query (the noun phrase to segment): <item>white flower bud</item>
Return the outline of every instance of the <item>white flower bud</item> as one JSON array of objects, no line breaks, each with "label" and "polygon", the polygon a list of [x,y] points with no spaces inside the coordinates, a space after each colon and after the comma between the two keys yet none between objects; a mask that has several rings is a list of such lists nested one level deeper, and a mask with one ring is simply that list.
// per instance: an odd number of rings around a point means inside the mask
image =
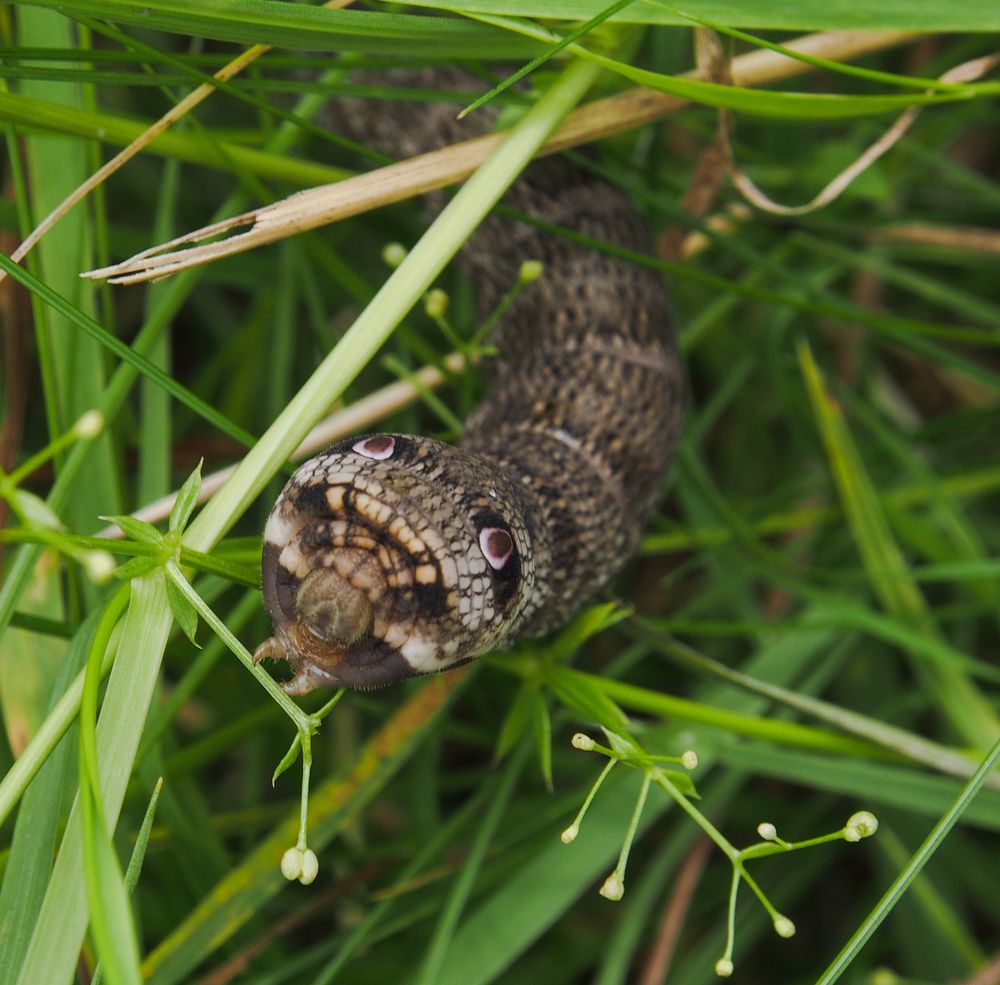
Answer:
[{"label": "white flower bud", "polygon": [[729,978],[733,973],[734,969],[733,962],[727,958],[721,958],[716,962],[714,970],[717,976]]},{"label": "white flower bud", "polygon": [[612,901],[618,901],[623,897],[624,891],[624,883],[617,871],[609,875],[603,884],[599,892],[602,897]]},{"label": "white flower bud", "polygon": [[694,751],[689,749],[684,752],[681,757],[681,763],[684,768],[688,770],[694,770],[698,765],[698,759],[697,755]]},{"label": "white flower bud", "polygon": [[867,811],[860,811],[852,815],[848,820],[843,830],[843,838],[849,842],[857,842],[874,834],[878,828],[878,821],[875,815]]},{"label": "white flower bud", "polygon": [[281,869],[282,873],[287,880],[292,881],[298,879],[302,873],[303,853],[297,848],[289,848],[283,855],[281,861]]},{"label": "white flower bud", "polygon": [[575,823],[565,829],[560,836],[562,843],[567,845],[573,842],[577,837],[579,833],[579,825]]},{"label": "white flower bud", "polygon": [[761,838],[766,841],[774,841],[777,837],[777,831],[775,825],[769,822],[761,822],[757,828],[757,832]]},{"label": "white flower bud", "polygon": [[592,751],[596,744],[593,739],[583,733],[578,732],[573,735],[571,742],[574,748],[585,751]]},{"label": "white flower bud", "polygon": [[115,560],[109,552],[101,550],[90,550],[83,553],[80,560],[89,577],[97,584],[103,584],[111,578],[116,568]]},{"label": "white flower bud", "polygon": [[311,849],[307,849],[302,853],[301,870],[298,876],[298,881],[303,885],[309,885],[314,881],[318,873],[318,860],[316,854]]},{"label": "white flower bud", "polygon": [[406,248],[401,244],[397,242],[392,242],[385,245],[382,251],[382,258],[386,265],[393,269],[397,268],[403,261],[407,254]]},{"label": "white flower bud", "polygon": [[794,923],[786,917],[780,915],[774,919],[773,927],[776,933],[783,938],[790,938],[796,933],[796,929]]},{"label": "white flower bud", "polygon": [[105,417],[100,411],[94,410],[90,410],[81,415],[74,425],[73,430],[75,435],[78,439],[85,440],[92,439],[99,435],[103,428],[105,423]]}]

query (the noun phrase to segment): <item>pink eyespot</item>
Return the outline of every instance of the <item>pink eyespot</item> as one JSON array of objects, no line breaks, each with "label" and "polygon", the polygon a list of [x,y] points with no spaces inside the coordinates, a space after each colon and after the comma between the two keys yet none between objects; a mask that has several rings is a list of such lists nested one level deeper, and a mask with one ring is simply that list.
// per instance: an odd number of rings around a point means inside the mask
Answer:
[{"label": "pink eyespot", "polygon": [[479,546],[485,558],[493,569],[499,571],[506,565],[514,550],[513,540],[509,532],[501,528],[493,527],[483,528],[479,535]]},{"label": "pink eyespot", "polygon": [[352,446],[352,450],[368,458],[378,460],[388,459],[393,453],[395,446],[395,439],[388,435],[376,435],[358,441]]}]

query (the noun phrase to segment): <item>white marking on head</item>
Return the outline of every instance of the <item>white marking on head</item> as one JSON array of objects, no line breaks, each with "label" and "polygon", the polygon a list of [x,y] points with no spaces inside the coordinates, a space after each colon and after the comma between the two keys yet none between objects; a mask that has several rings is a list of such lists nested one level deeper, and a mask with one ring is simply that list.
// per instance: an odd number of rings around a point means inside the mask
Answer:
[{"label": "white marking on head", "polygon": [[513,552],[514,547],[513,540],[509,532],[503,528],[491,527],[486,527],[479,533],[479,545],[485,559],[494,570],[501,570],[506,564]]},{"label": "white marking on head", "polygon": [[375,435],[359,441],[352,445],[352,450],[359,454],[371,459],[382,460],[390,458],[394,452],[395,440],[391,435]]},{"label": "white marking on head", "polygon": [[294,537],[299,527],[292,518],[288,517],[280,507],[283,502],[280,498],[278,504],[269,517],[264,532],[264,541],[280,548],[285,547]]},{"label": "white marking on head", "polygon": [[435,644],[415,633],[399,647],[399,651],[411,668],[419,672],[431,672],[441,669],[441,664],[437,656],[437,648]]}]

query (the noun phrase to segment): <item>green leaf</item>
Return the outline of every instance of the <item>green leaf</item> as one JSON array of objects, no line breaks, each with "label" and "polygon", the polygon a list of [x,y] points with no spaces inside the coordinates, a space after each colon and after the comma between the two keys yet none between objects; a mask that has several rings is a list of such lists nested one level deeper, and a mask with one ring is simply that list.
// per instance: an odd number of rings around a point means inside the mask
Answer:
[{"label": "green leaf", "polygon": [[616,2],[595,14],[592,18],[574,28],[550,48],[508,76],[500,83],[473,101],[457,115],[460,120],[504,91],[553,57],[570,44],[588,33],[616,13],[631,5],[636,0],[616,0]]},{"label": "green leaf", "polygon": [[[63,804],[77,784],[77,771],[72,739],[63,739],[46,760],[26,791],[13,826],[0,894],[0,982],[14,981],[27,948],[44,894],[64,814]],[[8,729],[17,728],[24,734],[36,734],[37,722],[27,716],[26,701],[13,684],[35,688],[38,703],[44,702],[42,681],[53,681],[47,705],[50,712],[67,689],[86,658],[101,613],[95,608],[75,633],[68,649],[53,649],[47,642],[24,634],[5,633],[0,651],[0,681],[4,721]],[[21,660],[15,676],[15,668],[3,666],[11,658]],[[59,571],[52,571],[49,580],[59,582]],[[35,577],[42,575],[42,566],[37,566]],[[31,680],[36,672],[39,680]]]},{"label": "green leaf", "polygon": [[[972,99],[977,93],[994,95],[995,86],[991,83],[953,88],[947,92],[879,95],[852,95],[782,91],[777,92],[729,84],[723,84],[645,70],[588,49],[574,43],[569,49],[575,54],[588,59],[642,86],[700,104],[777,119],[839,119],[897,112],[907,107]],[[478,15],[483,22],[505,27],[510,31],[559,46],[566,44],[563,37],[531,23],[507,18]]]},{"label": "green leaf", "polygon": [[25,269],[0,252],[0,268],[14,280],[27,288],[38,298],[66,319],[72,325],[94,338],[123,361],[130,364],[200,416],[230,437],[247,447],[253,445],[255,439],[250,433],[233,423],[134,349],[110,333],[95,320],[45,283],[32,275]]},{"label": "green leaf", "polygon": [[[171,625],[167,603],[160,586],[163,579],[158,576],[131,582],[131,598],[119,648],[102,706],[97,735],[100,787],[109,828],[117,821],[139,738],[158,677],[161,657]],[[18,985],[70,981],[87,925],[86,890],[84,876],[84,852],[79,808],[70,812],[43,903],[18,980]]]},{"label": "green leaf", "polygon": [[[841,406],[828,391],[809,345],[803,340],[797,347],[799,363],[816,421],[858,553],[861,557],[873,591],[885,609],[928,636],[939,639],[940,631],[920,589],[910,573],[904,554],[895,540],[861,456],[846,422]],[[1000,730],[1000,721],[987,700],[961,668],[932,652],[930,661],[912,661],[926,692],[938,705],[956,730],[974,744],[986,749]]]},{"label": "green leaf", "polygon": [[[130,898],[133,894],[141,873],[143,861],[147,850],[161,790],[163,786],[163,779],[161,775],[155,783],[142,823],[136,837],[135,843],[124,878],[125,889]],[[102,985],[103,977],[103,968],[99,963],[95,970],[91,985]]]},{"label": "green leaf", "polygon": [[538,690],[536,684],[526,681],[521,685],[509,707],[499,730],[494,756],[498,762],[507,755],[521,739],[529,726],[531,708],[537,697]]},{"label": "green leaf", "polygon": [[681,793],[690,798],[700,799],[700,795],[690,774],[682,770],[661,769],[660,771]]},{"label": "green leaf", "polygon": [[103,818],[100,814],[92,790],[88,787],[81,790],[81,805],[84,822],[84,865],[87,878],[88,903],[91,915],[91,927],[100,961],[113,985],[141,985],[140,958],[137,938],[121,869]]},{"label": "green leaf", "polygon": [[97,952],[113,985],[141,985],[140,961],[138,941],[122,873],[114,848],[103,805],[97,735],[98,694],[104,653],[111,643],[111,636],[120,617],[120,606],[113,600],[105,609],[88,654],[80,712],[79,790],[84,880],[91,928]]},{"label": "green leaf", "polygon": [[141,27],[143,31],[159,29],[209,39],[319,51],[358,51],[415,56],[510,59],[537,53],[537,45],[514,41],[501,32],[453,19],[428,18],[357,10],[340,10],[269,0],[201,0],[196,4],[184,0],[58,0],[18,0],[59,9],[68,16],[97,17]]},{"label": "green leaf", "polygon": [[161,532],[154,526],[144,521],[128,515],[106,515],[98,518],[104,521],[117,525],[127,536],[136,541],[153,545],[159,545],[163,539]]},{"label": "green leaf", "polygon": [[[576,839],[568,848],[554,837],[527,861],[506,873],[498,886],[482,900],[463,922],[454,937],[435,985],[483,985],[502,980],[509,965],[574,905],[595,881],[607,874],[617,856],[629,810],[634,800],[640,778],[634,771],[623,771],[611,776],[592,805]],[[639,822],[639,837],[670,807],[666,797],[651,797]]]},{"label": "green leaf", "polygon": [[[307,187],[341,180],[353,173],[344,169],[267,152],[217,139],[207,139],[203,133],[179,132],[169,130],[158,135],[145,149],[144,153],[228,171],[243,170],[262,178],[288,182],[295,186]],[[121,117],[108,112],[93,112],[15,93],[0,91],[0,120],[22,127],[78,136],[116,146],[125,146],[140,137],[154,121]]]},{"label": "green leaf", "polygon": [[953,826],[967,811],[986,779],[1000,760],[1000,738],[983,760],[976,773],[963,788],[959,795],[942,816],[886,892],[818,980],[816,985],[831,985],[838,980],[857,954],[911,886],[923,868],[941,846]]},{"label": "green leaf", "polygon": [[585,675],[566,667],[556,665],[549,668],[545,677],[545,682],[560,701],[584,720],[598,724],[614,732],[619,733],[627,731],[631,725],[630,721],[618,706]]},{"label": "green leaf", "polygon": [[143,576],[154,570],[160,566],[160,562],[156,557],[144,556],[139,556],[133,558],[116,569],[115,577],[124,581]]},{"label": "green leaf", "polygon": [[551,645],[553,651],[559,660],[566,660],[575,653],[590,638],[620,622],[631,614],[631,609],[615,601],[589,606],[564,629],[560,632]]},{"label": "green leaf", "polygon": [[167,597],[174,616],[179,626],[191,643],[197,645],[195,637],[198,623],[198,616],[194,606],[171,579],[167,578],[165,582]]},{"label": "green leaf", "polygon": [[533,689],[534,699],[531,706],[532,726],[535,738],[540,769],[547,789],[551,792],[554,788],[552,773],[552,736],[551,721],[548,707],[543,696],[538,690]]},{"label": "green leaf", "polygon": [[273,772],[271,780],[273,787],[280,776],[292,766],[297,760],[301,752],[301,742],[297,734],[287,751]]},{"label": "green leaf", "polygon": [[[296,842],[300,821],[298,804],[200,901],[185,919],[146,957],[145,970],[150,985],[169,985],[190,980],[190,971],[237,931],[258,917],[264,904],[288,885],[276,864],[283,851]],[[451,693],[433,679],[423,684],[420,691],[379,729],[354,758],[346,772],[329,777],[311,792],[309,812],[309,845],[318,852],[333,839],[383,787],[422,742]],[[419,718],[421,706],[427,711],[426,717]]]},{"label": "green leaf", "polygon": [[201,473],[203,458],[182,485],[170,513],[168,528],[171,532],[184,530],[197,504],[201,486]]},{"label": "green leaf", "polygon": [[[906,30],[924,32],[992,32],[1000,30],[1000,8],[991,0],[968,0],[962,4],[941,3],[936,0],[908,0],[904,3],[887,3],[883,0],[798,0],[794,3],[747,3],[743,0],[684,0],[679,9],[650,0],[639,0],[613,16],[612,22],[688,26],[691,15],[736,27],[789,31],[853,30]],[[474,14],[507,15],[555,20],[577,21],[598,15],[606,6],[608,0],[406,0],[407,6]]]},{"label": "green leaf", "polygon": [[771,118],[793,120],[843,119],[901,111],[907,107],[952,102],[972,98],[973,92],[873,95],[818,94],[799,92],[775,92],[671,76],[638,68],[601,55],[591,54],[593,58],[603,66],[645,87],[705,105]]}]

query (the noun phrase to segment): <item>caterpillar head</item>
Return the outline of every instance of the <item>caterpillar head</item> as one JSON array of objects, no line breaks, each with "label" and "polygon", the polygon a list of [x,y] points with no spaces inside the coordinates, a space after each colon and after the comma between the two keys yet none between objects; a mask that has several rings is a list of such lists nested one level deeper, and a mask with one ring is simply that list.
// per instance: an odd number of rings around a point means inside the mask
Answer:
[{"label": "caterpillar head", "polygon": [[274,624],[274,635],[258,647],[254,660],[270,657],[288,660],[295,674],[283,687],[291,694],[303,694],[318,686],[372,687],[461,664],[493,647],[521,622],[534,585],[529,530],[508,480],[482,458],[428,438],[383,434],[341,442],[299,467],[279,497],[265,527],[262,568],[264,602]]}]

